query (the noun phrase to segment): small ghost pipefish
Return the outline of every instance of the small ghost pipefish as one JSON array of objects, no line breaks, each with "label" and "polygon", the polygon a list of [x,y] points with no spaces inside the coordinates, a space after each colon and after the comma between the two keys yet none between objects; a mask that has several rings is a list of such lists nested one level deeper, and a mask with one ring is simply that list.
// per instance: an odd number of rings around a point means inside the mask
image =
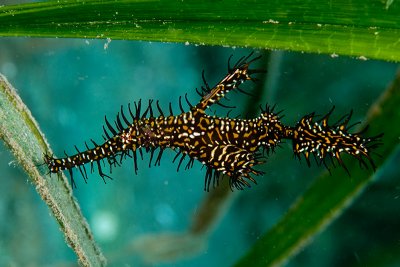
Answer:
[{"label": "small ghost pipefish", "polygon": [[299,160],[302,154],[310,166],[310,154],[316,158],[317,163],[326,165],[326,160],[330,159],[347,170],[342,160],[342,154],[348,154],[357,159],[362,166],[376,168],[370,154],[379,144],[382,134],[372,137],[363,137],[364,131],[350,134],[349,129],[353,126],[348,126],[352,113],[345,116],[335,124],[329,125],[329,119],[334,107],[318,121],[314,112],[305,116],[293,127],[285,126],[280,120],[279,112],[274,114],[274,108],[267,105],[261,109],[260,117],[250,119],[209,116],[205,111],[214,104],[225,106],[219,102],[230,90],[245,93],[239,86],[247,81],[255,81],[253,74],[265,72],[259,69],[249,69],[250,65],[261,57],[254,57],[252,53],[246,57],[242,57],[232,67],[228,59],[228,74],[212,88],[203,77],[204,85],[197,92],[202,99],[195,105],[191,105],[185,94],[185,99],[190,108],[189,112],[182,108],[182,98],[179,98],[180,115],[174,115],[170,103],[169,108],[169,116],[165,114],[156,100],[155,104],[160,116],[154,116],[152,99],[142,113],[142,101],[134,102],[134,110],[128,104],[129,120],[125,114],[122,105],[113,126],[105,116],[104,141],[100,146],[91,139],[94,147],[90,148],[85,141],[86,151],[81,151],[75,146],[77,153],[71,156],[65,154],[65,158],[56,158],[52,155],[46,154],[44,159],[51,173],[69,170],[72,186],[76,188],[72,168],[78,168],[86,183],[87,175],[85,164],[90,163],[92,173],[96,163],[101,179],[112,178],[104,173],[100,163],[105,160],[109,163],[111,172],[113,166],[119,166],[126,157],[132,157],[136,174],[138,169],[137,164],[137,150],[143,159],[142,149],[150,153],[149,167],[155,157],[154,165],[159,165],[164,149],[170,148],[177,152],[174,162],[179,158],[178,171],[184,159],[188,158],[185,169],[192,168],[195,159],[206,166],[205,183],[204,189],[208,191],[211,184],[217,184],[221,173],[230,177],[229,182],[231,188],[243,189],[250,186],[250,181],[256,183],[254,176],[260,176],[265,173],[254,168],[265,162],[265,154],[259,150],[270,152],[284,139],[292,141],[294,154]]}]

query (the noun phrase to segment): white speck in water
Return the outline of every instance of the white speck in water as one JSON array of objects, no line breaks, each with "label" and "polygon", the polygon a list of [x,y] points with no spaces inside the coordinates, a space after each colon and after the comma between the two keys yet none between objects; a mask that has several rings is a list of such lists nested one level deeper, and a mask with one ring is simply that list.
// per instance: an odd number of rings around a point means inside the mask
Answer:
[{"label": "white speck in water", "polygon": [[8,166],[13,167],[17,166],[16,165],[16,161],[14,160],[10,161],[8,164]]},{"label": "white speck in water", "polygon": [[356,59],[364,60],[364,61],[368,60],[367,57],[363,56],[360,56]]},{"label": "white speck in water", "polygon": [[191,44],[187,41],[185,43],[186,46]]},{"label": "white speck in water", "polygon": [[333,53],[329,56],[331,56],[331,58],[335,58],[339,57],[339,55],[335,53]]},{"label": "white speck in water", "polygon": [[106,241],[110,241],[114,240],[118,231],[118,220],[114,214],[108,211],[99,211],[101,212],[96,212],[93,216],[91,222],[92,220],[91,226],[92,224],[94,234],[99,240]]},{"label": "white speck in water", "polygon": [[104,50],[107,50],[109,46],[109,45],[111,42],[112,41],[111,38],[107,38],[107,41],[104,45]]},{"label": "white speck in water", "polygon": [[156,218],[157,222],[164,226],[170,226],[174,224],[176,220],[176,214],[169,204],[161,203],[157,205],[154,208],[155,220]]}]

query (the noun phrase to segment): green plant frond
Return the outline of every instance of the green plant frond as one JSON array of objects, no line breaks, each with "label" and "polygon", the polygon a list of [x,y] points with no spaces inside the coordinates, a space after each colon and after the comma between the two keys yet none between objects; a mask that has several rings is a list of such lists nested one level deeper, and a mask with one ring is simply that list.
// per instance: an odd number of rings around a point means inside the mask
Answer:
[{"label": "green plant frond", "polygon": [[393,61],[400,61],[400,22],[399,18],[400,6],[396,1],[389,4],[377,1],[347,0],[321,2],[317,0],[307,1],[234,1],[230,0],[216,1],[135,1],[131,0],[119,1],[72,1],[68,0],[33,3],[0,7],[0,36],[60,37],[81,38],[103,38],[168,42],[180,42],[189,44],[216,45],[239,47],[250,47],[264,49],[279,49],[315,53],[325,53],[333,56],[347,55],[364,59],[379,59]]}]

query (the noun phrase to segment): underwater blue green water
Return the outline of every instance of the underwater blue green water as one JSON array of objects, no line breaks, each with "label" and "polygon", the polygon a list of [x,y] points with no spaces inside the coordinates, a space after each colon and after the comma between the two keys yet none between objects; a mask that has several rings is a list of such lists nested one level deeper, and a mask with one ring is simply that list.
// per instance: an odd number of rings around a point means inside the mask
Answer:
[{"label": "underwater blue green water", "polygon": [[[168,103],[172,102],[174,112],[179,113],[178,98],[186,94],[193,104],[199,99],[194,89],[202,85],[201,73],[204,68],[208,83],[214,84],[226,74],[228,57],[233,54],[235,60],[253,50],[174,44],[101,40],[6,38],[0,41],[0,70],[14,86],[38,122],[56,156],[62,157],[64,149],[68,154],[75,153],[74,144],[83,150],[85,141],[92,139],[101,143],[105,114],[110,120],[115,117],[121,106],[139,100],[158,99],[164,110],[168,110]],[[200,249],[194,256],[187,252],[184,259],[153,263],[144,258],[144,251],[137,248],[141,238],[149,234],[184,233],[188,230],[202,203],[209,193],[203,191],[205,171],[198,162],[189,170],[176,171],[177,163],[172,163],[175,152],[164,153],[160,166],[148,168],[148,154],[139,164],[138,176],[134,173],[132,159],[127,159],[121,167],[113,169],[111,180],[104,184],[96,172],[90,175],[86,185],[76,172],[77,188],[74,193],[110,266],[231,266],[251,247],[253,243],[285,213],[291,204],[324,169],[316,166],[310,168],[294,159],[289,143],[285,143],[268,160],[263,169],[267,174],[257,179],[258,184],[249,189],[231,193],[214,225],[193,246]],[[354,109],[354,121],[361,120],[369,108],[393,79],[398,66],[394,63],[274,51],[265,53],[258,66],[268,69],[266,84],[249,84],[248,90],[260,85],[266,93],[254,99],[242,94],[233,94],[229,103],[238,107],[229,116],[243,115],[246,106],[270,103],[284,110],[284,123],[292,125],[305,114],[315,111],[324,115],[334,104],[336,119]],[[400,258],[395,256],[400,244],[400,235],[396,229],[400,222],[400,183],[398,170],[384,169],[350,209],[290,262],[288,266],[362,266],[383,254],[400,264]],[[0,197],[0,266],[71,266],[76,265],[76,258],[71,249],[66,246],[58,226],[28,180],[5,147],[0,145],[0,171],[2,183]],[[151,251],[158,243],[145,244],[145,251]],[[225,116],[227,111],[223,109],[216,109],[218,115]],[[400,158],[399,154],[393,156],[394,162]]]}]

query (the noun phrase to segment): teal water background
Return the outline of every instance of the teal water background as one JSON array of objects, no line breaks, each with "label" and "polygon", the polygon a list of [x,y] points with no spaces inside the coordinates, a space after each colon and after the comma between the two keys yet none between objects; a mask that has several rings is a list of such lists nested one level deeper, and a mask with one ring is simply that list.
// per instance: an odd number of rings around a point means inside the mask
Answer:
[{"label": "teal water background", "polygon": [[[202,86],[201,73],[203,69],[210,84],[214,84],[226,74],[227,60],[231,54],[237,59],[253,50],[175,44],[98,40],[5,38],[0,41],[0,70],[15,87],[37,121],[56,155],[62,157],[64,149],[68,154],[75,153],[74,144],[83,150],[85,141],[94,140],[100,143],[105,114],[110,120],[115,117],[121,106],[139,100],[158,99],[164,110],[168,111],[168,103],[172,101],[174,112],[179,113],[178,98],[186,93],[193,104],[199,99],[194,89]],[[202,201],[208,193],[203,191],[205,170],[197,163],[189,170],[176,171],[177,163],[171,163],[175,153],[171,151],[163,156],[160,167],[148,167],[148,157],[139,162],[139,173],[135,176],[132,159],[127,159],[122,166],[113,170],[113,180],[105,184],[96,173],[89,176],[88,185],[76,174],[77,188],[74,193],[93,231],[94,235],[111,266],[153,266],[142,259],[132,248],[132,242],[146,233],[179,232],[186,231]],[[394,77],[397,65],[392,63],[336,57],[274,51],[258,64],[268,69],[268,80],[264,87],[268,94],[264,99],[255,99],[254,103],[277,103],[277,110],[284,109],[284,123],[292,125],[305,114],[315,111],[320,114],[327,113],[334,104],[336,119],[354,109],[354,121],[361,120],[371,105],[385,89]],[[231,266],[248,250],[258,237],[273,225],[287,210],[291,204],[324,169],[319,167],[308,168],[305,163],[294,160],[290,143],[286,143],[271,156],[263,169],[267,174],[257,179],[258,185],[241,192],[235,190],[233,199],[219,222],[209,235],[206,248],[196,256],[181,261],[159,264],[154,266]],[[370,186],[351,208],[293,260],[288,266],[356,266],[387,253],[394,262],[400,263],[400,256],[395,256],[400,244],[400,235],[397,230],[399,223],[400,192],[399,171],[387,169],[380,172],[376,182]],[[0,171],[2,184],[0,198],[0,265],[64,266],[76,265],[76,257],[66,245],[57,225],[10,153],[0,145]],[[243,113],[243,102],[248,100],[248,96],[236,94],[230,103],[238,107],[231,116]],[[225,116],[227,110],[218,110],[218,115]],[[395,155],[392,160],[399,160],[399,155]]]}]

